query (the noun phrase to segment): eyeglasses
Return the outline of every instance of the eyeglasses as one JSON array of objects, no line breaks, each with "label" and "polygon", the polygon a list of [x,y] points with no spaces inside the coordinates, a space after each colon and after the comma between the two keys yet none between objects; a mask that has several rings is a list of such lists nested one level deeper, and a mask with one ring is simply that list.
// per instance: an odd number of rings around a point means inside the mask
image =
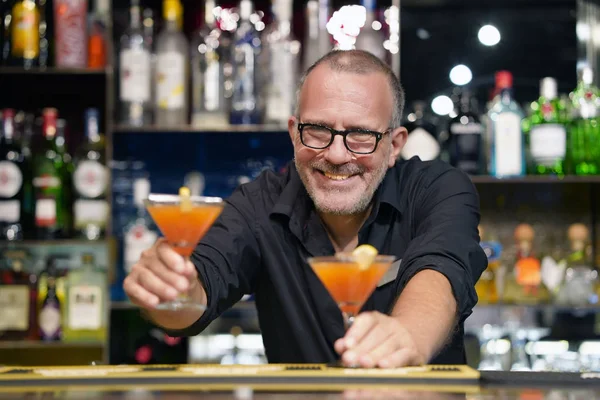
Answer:
[{"label": "eyeglasses", "polygon": [[385,134],[389,133],[390,129],[383,132],[379,132],[363,129],[354,129],[342,131],[335,130],[335,129],[317,124],[305,123],[299,123],[298,126],[301,141],[304,146],[315,149],[324,149],[330,146],[333,142],[336,135],[343,136],[344,144],[348,151],[357,154],[370,154],[375,151],[379,142]]}]

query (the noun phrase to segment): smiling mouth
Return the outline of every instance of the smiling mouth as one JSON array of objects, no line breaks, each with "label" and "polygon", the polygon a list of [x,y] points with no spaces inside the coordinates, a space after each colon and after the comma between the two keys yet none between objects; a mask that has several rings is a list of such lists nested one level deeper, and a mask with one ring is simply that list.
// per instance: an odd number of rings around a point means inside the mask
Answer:
[{"label": "smiling mouth", "polygon": [[354,174],[349,175],[343,174],[335,174],[318,170],[316,170],[320,173],[331,180],[340,181],[344,181],[356,175]]}]

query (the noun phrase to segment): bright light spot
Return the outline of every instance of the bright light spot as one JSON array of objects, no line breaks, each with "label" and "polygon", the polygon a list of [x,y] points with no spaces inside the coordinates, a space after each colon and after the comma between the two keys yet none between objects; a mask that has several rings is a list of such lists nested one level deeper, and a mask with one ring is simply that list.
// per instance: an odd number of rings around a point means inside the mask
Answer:
[{"label": "bright light spot", "polygon": [[261,31],[265,29],[265,23],[261,21],[258,21],[255,25],[255,27],[257,31]]},{"label": "bright light spot", "polygon": [[447,115],[454,110],[454,105],[450,97],[443,95],[435,97],[431,103],[431,107],[434,112],[439,115]]},{"label": "bright light spot", "polygon": [[338,10],[334,12],[332,16],[326,25],[326,29],[333,37],[337,43],[335,48],[342,50],[348,50],[353,49],[356,39],[360,32],[360,28],[364,26],[366,18],[366,11],[363,6],[353,5],[343,6]]},{"label": "bright light spot", "polygon": [[452,68],[450,72],[450,79],[452,83],[459,86],[468,84],[472,79],[472,73],[470,69],[466,66],[462,64],[459,64]]},{"label": "bright light spot", "polygon": [[376,31],[379,31],[382,27],[382,26],[381,22],[377,21],[373,21],[372,24],[372,29]]},{"label": "bright light spot", "polygon": [[495,26],[491,25],[486,25],[481,27],[478,33],[478,38],[480,42],[486,46],[493,46],[499,43],[501,38],[500,32]]},{"label": "bright light spot", "polygon": [[426,29],[420,28],[419,28],[416,33],[418,38],[419,38],[422,40],[426,40],[430,38],[430,34]]},{"label": "bright light spot", "polygon": [[590,26],[586,23],[582,22],[578,22],[576,25],[576,34],[577,38],[581,41],[588,41],[590,37]]}]

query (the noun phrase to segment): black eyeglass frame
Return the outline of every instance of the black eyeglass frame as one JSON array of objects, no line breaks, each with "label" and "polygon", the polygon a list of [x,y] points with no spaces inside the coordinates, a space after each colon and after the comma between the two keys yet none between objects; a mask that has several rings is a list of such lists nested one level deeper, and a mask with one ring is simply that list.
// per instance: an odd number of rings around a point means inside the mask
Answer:
[{"label": "black eyeglass frame", "polygon": [[[300,136],[301,143],[305,146],[314,149],[320,150],[328,148],[332,144],[335,139],[335,136],[339,135],[343,137],[343,141],[346,148],[349,152],[356,154],[365,155],[374,153],[377,149],[379,143],[384,135],[388,134],[393,128],[389,128],[383,132],[374,131],[366,129],[359,128],[341,131],[320,124],[308,123],[298,123],[297,126]],[[376,141],[373,150],[369,152],[358,152],[350,149],[347,143],[346,138],[349,133],[357,133],[370,134],[376,137]],[[321,147],[309,146],[304,142],[303,131],[305,127],[310,127],[321,128],[327,130],[331,133],[331,139],[325,146]]]}]

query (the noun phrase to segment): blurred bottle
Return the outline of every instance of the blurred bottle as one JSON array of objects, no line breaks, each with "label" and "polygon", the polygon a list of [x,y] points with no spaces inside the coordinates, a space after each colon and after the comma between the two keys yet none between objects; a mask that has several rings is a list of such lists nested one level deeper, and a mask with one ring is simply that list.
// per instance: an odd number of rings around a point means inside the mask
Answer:
[{"label": "blurred bottle", "polygon": [[40,10],[39,35],[39,66],[43,68],[51,66],[54,60],[54,34],[53,1],[55,0],[38,0],[38,5]]},{"label": "blurred bottle", "polygon": [[43,295],[39,311],[39,318],[40,338],[44,341],[59,341],[62,337],[62,324],[63,324],[61,308],[61,303],[57,294],[57,287],[58,271],[56,265],[58,258],[51,255],[47,261],[46,268],[44,272],[45,278],[45,292]]},{"label": "blurred bottle", "polygon": [[321,33],[319,29],[319,4],[317,0],[308,0],[306,7],[306,26],[303,49],[303,71],[305,71],[323,56],[319,51],[319,37]]},{"label": "blurred bottle", "polygon": [[88,36],[87,22],[88,0],[54,0],[54,6],[55,46],[55,63],[56,67],[84,68],[87,66]]},{"label": "blurred bottle", "polygon": [[404,125],[408,132],[408,137],[406,142],[401,151],[401,157],[406,160],[416,156],[425,161],[436,159],[440,156],[441,147],[438,139],[437,128],[425,114],[426,107],[426,103],[422,101],[417,101],[412,104],[413,111],[407,115]]},{"label": "blurred bottle", "polygon": [[8,59],[8,65],[22,67],[26,69],[39,66],[40,48],[40,34],[39,30],[40,22],[40,9],[35,0],[15,0],[12,4],[10,26],[10,38],[7,42],[10,48]]},{"label": "blurred bottle", "polygon": [[483,141],[484,129],[479,119],[476,108],[475,99],[467,88],[462,88],[460,91],[456,109],[457,115],[450,120],[448,127],[448,134],[447,147],[449,156],[450,164],[470,175],[484,174],[486,172]]},{"label": "blurred bottle", "polygon": [[107,27],[110,16],[110,0],[94,0],[94,9],[89,18],[88,49],[87,67],[95,69],[103,69],[107,64],[107,44],[108,36]]},{"label": "blurred bottle", "polygon": [[356,39],[355,46],[356,49],[370,52],[384,62],[387,62],[387,55],[388,53],[384,47],[385,38],[381,30],[382,26],[381,22],[378,21],[377,16],[376,0],[361,0],[361,4],[365,10],[365,23]]}]

